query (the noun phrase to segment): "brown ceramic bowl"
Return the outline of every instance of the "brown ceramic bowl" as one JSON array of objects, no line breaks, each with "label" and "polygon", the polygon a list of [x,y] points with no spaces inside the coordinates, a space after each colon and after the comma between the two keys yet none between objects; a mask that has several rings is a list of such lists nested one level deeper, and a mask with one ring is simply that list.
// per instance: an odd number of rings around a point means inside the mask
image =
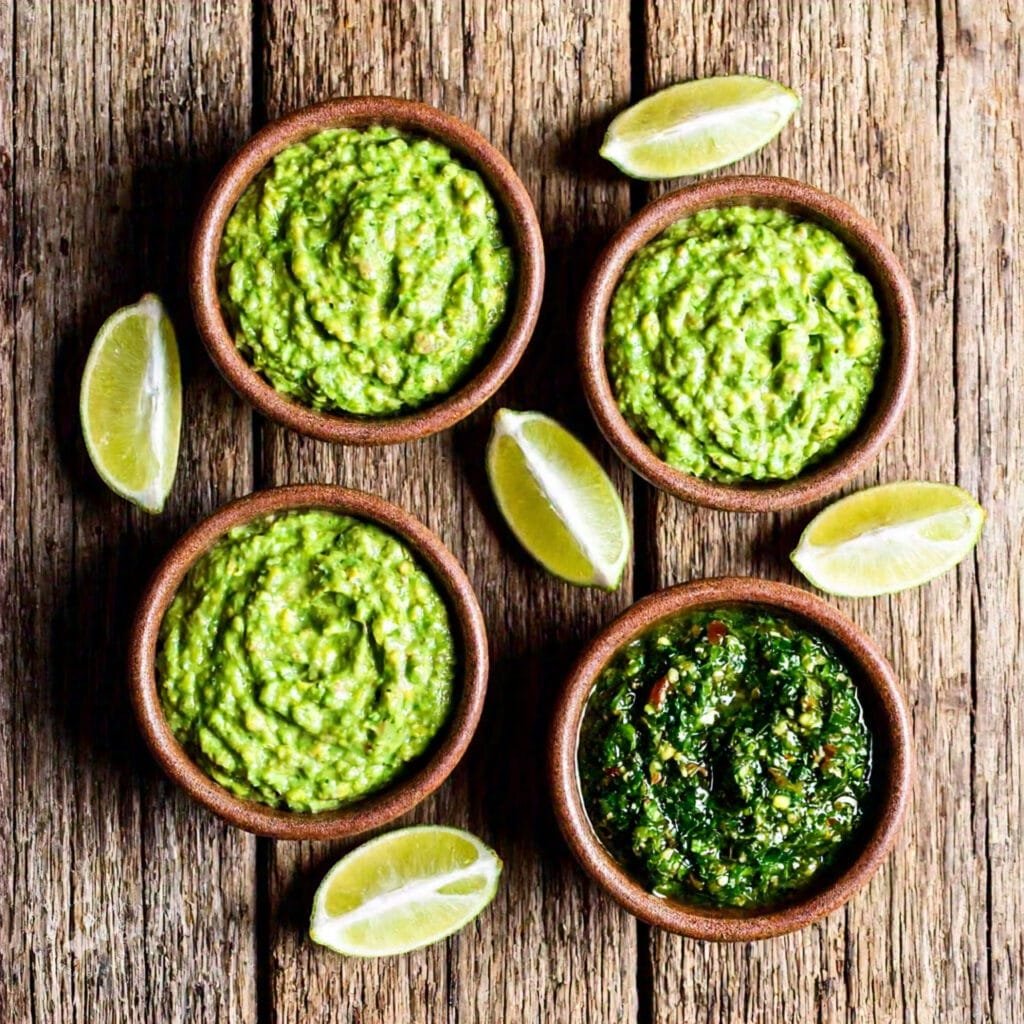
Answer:
[{"label": "brown ceramic bowl", "polygon": [[[493,395],[514,369],[531,338],[540,307],[544,276],[544,247],[535,209],[527,190],[508,161],[476,131],[453,116],[423,103],[388,97],[357,97],[332,100],[297,110],[259,130],[225,166],[208,192],[197,219],[189,255],[189,283],[192,305],[199,332],[214,363],[235,391],[270,419],[314,438],[350,445],[392,444],[424,437],[455,425]],[[320,412],[300,404],[275,390],[238,351],[225,320],[218,297],[216,267],[224,226],[244,190],[278,152],[324,129],[342,127],[366,127],[377,124],[390,125],[412,134],[437,139],[480,173],[497,201],[516,262],[514,289],[502,334],[495,337],[474,374],[456,390],[422,409],[398,416],[377,418]]]},{"label": "brown ceramic bowl", "polygon": [[[556,817],[569,846],[586,871],[628,911],[648,923],[682,935],[713,941],[742,941],[766,938],[804,927],[842,906],[876,872],[896,838],[911,787],[912,755],[908,713],[891,666],[870,639],[848,619],[816,596],[795,587],[759,579],[734,577],[695,581],[661,591],[637,602],[599,634],[585,650],[573,668],[556,705],[549,750]],[[624,644],[661,622],[695,609],[750,604],[790,615],[833,643],[853,670],[874,744],[872,797],[865,823],[850,841],[849,858],[822,881],[782,904],[766,909],[719,909],[653,896],[614,859],[597,837],[584,807],[577,768],[578,737],[587,702],[600,672]]]},{"label": "brown ceramic bowl", "polygon": [[[915,370],[917,345],[916,316],[910,283],[898,260],[873,224],[835,197],[803,183],[786,178],[756,175],[725,177],[704,181],[671,193],[649,204],[616,234],[598,259],[584,292],[578,330],[579,359],[585,392],[595,419],[609,442],[633,469],[657,487],[696,504],[733,511],[766,512],[797,506],[830,494],[868,466],[895,428],[905,407]],[[622,274],[635,252],[678,220],[704,209],[738,205],[778,207],[829,229],[852,251],[859,269],[871,281],[880,304],[887,347],[872,399],[856,432],[832,454],[791,481],[727,484],[701,479],[664,463],[633,430],[620,412],[605,367],[605,331],[610,304]]]},{"label": "brown ceramic bowl", "polygon": [[[462,757],[476,729],[483,706],[488,676],[488,648],[483,618],[471,584],[458,562],[437,536],[404,510],[372,494],[326,485],[300,485],[260,491],[227,504],[186,533],[163,560],[144,593],[131,631],[128,672],[132,704],[147,744],[165,772],[193,798],[235,826],[260,835],[286,839],[334,839],[350,837],[380,827],[411,809],[442,784]],[[461,675],[449,720],[415,769],[385,789],[340,809],[319,813],[297,813],[238,798],[206,775],[177,741],[164,716],[158,692],[155,665],[159,629],[166,611],[190,567],[229,529],[270,513],[307,508],[329,509],[378,524],[406,542],[429,571],[447,601],[460,654]]]}]

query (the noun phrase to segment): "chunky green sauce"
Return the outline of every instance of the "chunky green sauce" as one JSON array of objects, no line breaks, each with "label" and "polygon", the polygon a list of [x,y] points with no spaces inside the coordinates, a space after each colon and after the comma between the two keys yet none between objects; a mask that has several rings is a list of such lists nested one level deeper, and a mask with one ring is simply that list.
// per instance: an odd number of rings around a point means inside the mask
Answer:
[{"label": "chunky green sauce", "polygon": [[638,251],[626,269],[613,298],[607,327],[606,360],[613,389],[623,416],[662,460],[686,472],[715,481],[789,479],[829,454],[854,431],[863,416],[875,382],[883,346],[881,317],[870,282],[855,268],[853,258],[842,242],[826,229],[777,209],[733,207],[706,210],[679,221]]},{"label": "chunky green sauce", "polygon": [[328,511],[310,510],[269,517],[229,531],[190,571],[164,617],[156,660],[161,700],[171,728],[202,769],[237,796],[298,811],[317,811],[335,808],[388,784],[426,749],[449,715],[456,655],[447,609],[433,582],[401,541],[379,527]]},{"label": "chunky green sauce", "polygon": [[219,262],[219,292],[238,347],[277,390],[315,409],[373,416],[401,413],[438,399],[463,381],[503,320],[513,273],[513,257],[501,229],[497,204],[477,172],[461,164],[443,144],[378,127],[326,130],[280,152],[241,197],[225,226]]},{"label": "chunky green sauce", "polygon": [[578,754],[583,797],[593,825],[604,844],[656,894],[722,906],[766,906],[805,886],[840,857],[844,843],[860,823],[869,786],[871,744],[854,682],[837,653],[817,636],[767,611],[731,608],[699,612],[661,625],[624,648],[600,676],[585,713]]}]

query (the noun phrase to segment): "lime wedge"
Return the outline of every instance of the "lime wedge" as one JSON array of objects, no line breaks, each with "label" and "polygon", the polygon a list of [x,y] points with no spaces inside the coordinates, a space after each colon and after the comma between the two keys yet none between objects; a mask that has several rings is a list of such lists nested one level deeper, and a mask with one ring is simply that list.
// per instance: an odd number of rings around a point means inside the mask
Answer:
[{"label": "lime wedge", "polygon": [[614,589],[619,583],[630,551],[630,533],[622,503],[610,479],[590,452],[555,420],[536,412],[514,412],[504,408],[496,414],[486,456],[487,472],[500,510],[520,543],[547,570],[573,584]]},{"label": "lime wedge", "polygon": [[181,419],[181,383],[179,358],[174,329],[158,296],[148,294],[136,304],[119,309],[101,327],[93,343],[82,378],[80,401],[81,424],[88,453],[99,475],[114,492],[152,513],[160,513],[173,483],[178,455]]},{"label": "lime wedge", "polygon": [[463,928],[490,903],[496,892],[503,863],[493,851],[471,834],[454,828],[438,826],[416,826],[384,834],[351,851],[329,870],[314,898],[310,929],[311,940],[346,956],[375,957],[399,954],[431,944]]},{"label": "lime wedge", "polygon": [[781,131],[801,103],[797,93],[772,80],[751,76],[726,76],[695,80],[671,86],[648,97],[619,114],[609,126],[599,154],[631,177],[652,180],[699,174],[730,164],[766,145]]},{"label": "lime wedge", "polygon": [[956,486],[930,482],[908,481],[878,486],[848,496],[823,509],[808,525],[791,557],[798,570],[819,589],[838,596],[863,597],[893,593],[923,584],[957,565],[974,548],[983,527],[985,512],[970,494]]}]

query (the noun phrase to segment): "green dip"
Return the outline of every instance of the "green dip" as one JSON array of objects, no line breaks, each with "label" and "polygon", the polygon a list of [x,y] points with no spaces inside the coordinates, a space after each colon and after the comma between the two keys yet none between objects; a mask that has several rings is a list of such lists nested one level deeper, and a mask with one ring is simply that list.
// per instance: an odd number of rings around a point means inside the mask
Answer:
[{"label": "green dip", "polygon": [[639,250],[628,265],[614,295],[607,328],[606,363],[617,402],[628,423],[663,461],[690,474],[717,481],[790,479],[834,450],[858,426],[873,390],[883,346],[881,318],[871,283],[856,270],[849,250],[830,231],[774,208],[733,207],[706,210],[681,220]]},{"label": "green dip", "polygon": [[225,226],[218,266],[220,295],[239,349],[278,391],[314,409],[380,417],[412,410],[444,395],[463,381],[503,320],[513,273],[513,258],[500,226],[497,205],[478,173],[459,162],[444,144],[380,127],[326,130],[280,152],[242,195]]},{"label": "green dip", "polygon": [[871,741],[851,674],[830,646],[815,635],[766,611],[736,608],[702,611],[661,625],[626,646],[604,670],[586,707],[578,754],[583,798],[593,825],[608,849],[657,895],[721,906],[768,906],[805,885],[839,858],[845,841],[859,825],[869,787]]},{"label": "green dip", "polygon": [[239,797],[297,811],[325,811],[366,795],[390,782],[426,749],[447,718],[451,704],[456,654],[445,602],[403,542],[378,527],[333,512],[315,510],[284,513],[234,528],[192,567],[163,618],[156,669],[163,707],[174,734],[207,774]]}]

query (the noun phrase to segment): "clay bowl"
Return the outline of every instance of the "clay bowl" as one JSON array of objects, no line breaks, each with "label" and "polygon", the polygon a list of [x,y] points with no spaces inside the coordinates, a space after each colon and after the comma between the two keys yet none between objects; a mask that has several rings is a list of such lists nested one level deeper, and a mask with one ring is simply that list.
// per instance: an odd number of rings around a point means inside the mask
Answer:
[{"label": "clay bowl", "polygon": [[[310,437],[350,445],[392,444],[425,437],[456,424],[489,399],[511,373],[528,345],[539,313],[544,277],[544,248],[536,213],[527,190],[508,161],[476,131],[453,116],[423,103],[388,97],[357,97],[332,100],[298,110],[262,128],[234,155],[216,178],[201,207],[191,243],[188,272],[191,301],[199,332],[214,363],[235,391],[267,417]],[[494,338],[475,374],[454,392],[419,410],[395,417],[377,418],[320,412],[297,403],[274,389],[238,351],[223,315],[217,291],[216,267],[224,226],[240,196],[255,177],[278,152],[324,129],[342,127],[366,127],[377,124],[390,125],[414,135],[436,138],[481,174],[497,201],[516,262],[516,276],[503,334]]]},{"label": "clay bowl", "polygon": [[[377,828],[402,815],[438,788],[453,770],[469,745],[482,711],[488,676],[488,648],[483,618],[471,584],[458,562],[438,537],[407,512],[374,495],[333,486],[304,484],[261,491],[227,504],[186,533],[163,560],[144,593],[131,631],[128,671],[130,693],[135,713],[147,744],[164,771],[194,799],[235,826],[260,835],[286,839],[335,839],[351,837]],[[405,541],[432,575],[447,603],[460,653],[461,678],[457,683],[450,719],[414,770],[387,788],[340,809],[319,813],[302,813],[280,810],[237,797],[204,774],[176,739],[165,718],[158,693],[155,666],[159,630],[164,614],[189,569],[227,530],[270,513],[307,508],[328,509],[376,523]]]},{"label": "clay bowl", "polygon": [[[615,235],[598,259],[584,291],[578,328],[578,354],[585,393],[596,421],[610,444],[637,473],[659,488],[696,504],[733,511],[768,512],[808,503],[836,491],[868,466],[895,428],[904,409],[915,371],[917,344],[916,315],[910,283],[900,263],[873,224],[837,198],[801,182],[779,177],[756,175],[712,179],[675,191],[647,205]],[[872,399],[857,430],[830,456],[790,481],[726,484],[701,479],[665,464],[632,429],[619,410],[605,367],[605,328],[611,301],[622,274],[635,253],[676,221],[704,209],[737,205],[778,207],[828,228],[852,251],[859,270],[872,282],[882,314],[886,347]]]},{"label": "clay bowl", "polygon": [[[877,647],[857,626],[821,599],[793,586],[752,578],[731,577],[696,581],[657,592],[631,606],[592,641],[575,664],[557,701],[549,749],[554,806],[560,828],[574,855],[591,877],[628,911],[648,923],[682,935],[713,941],[745,941],[770,937],[803,928],[840,907],[875,874],[896,838],[911,788],[912,756],[908,713],[892,669]],[[874,743],[872,794],[864,824],[849,840],[848,857],[821,881],[785,903],[766,909],[719,909],[653,896],[610,855],[595,833],[583,804],[577,768],[578,739],[587,701],[602,670],[623,645],[662,621],[699,608],[751,604],[790,615],[833,643],[853,671]]]}]

